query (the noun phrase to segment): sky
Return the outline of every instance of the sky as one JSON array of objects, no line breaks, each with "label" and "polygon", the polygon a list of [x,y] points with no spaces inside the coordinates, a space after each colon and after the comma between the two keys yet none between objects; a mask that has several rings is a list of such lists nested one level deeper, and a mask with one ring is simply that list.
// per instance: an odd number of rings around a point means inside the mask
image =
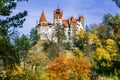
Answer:
[{"label": "sky", "polygon": [[56,6],[60,6],[60,7],[63,12],[63,19],[67,19],[71,17],[71,16],[75,16],[73,17],[78,18],[78,15],[83,15],[85,19],[85,25],[97,24],[101,23],[104,15],[108,13],[113,14],[111,15],[120,14],[120,8],[117,7],[114,2],[111,1],[113,0],[28,0],[28,2],[18,2],[17,8],[14,10],[14,14],[15,13],[21,12],[25,10],[28,11],[28,15],[25,17],[26,19],[25,23],[23,24],[23,28],[19,29],[20,34],[24,34],[28,35],[31,29],[35,27],[36,25],[36,21],[40,21],[39,20],[43,9],[44,11],[48,22],[53,22],[53,11],[58,7]]}]

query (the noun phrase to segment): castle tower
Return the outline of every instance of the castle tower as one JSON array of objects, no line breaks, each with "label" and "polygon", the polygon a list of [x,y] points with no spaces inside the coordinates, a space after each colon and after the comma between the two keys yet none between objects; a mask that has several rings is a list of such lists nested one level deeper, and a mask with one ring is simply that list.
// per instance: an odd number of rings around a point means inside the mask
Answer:
[{"label": "castle tower", "polygon": [[46,17],[44,11],[42,11],[42,13],[40,17],[39,21],[36,27],[37,29],[38,35],[40,35],[40,40],[46,40],[47,38],[48,33],[47,35],[48,31],[48,25]]},{"label": "castle tower", "polygon": [[54,18],[53,21],[54,19],[53,23],[55,24],[59,23],[62,24],[62,17],[63,13],[60,8],[59,5],[56,10],[55,9],[53,16],[54,14]]},{"label": "castle tower", "polygon": [[79,20],[80,20],[83,28],[84,30],[84,16],[82,14],[80,17],[79,15]]},{"label": "castle tower", "polygon": [[47,26],[47,22],[46,17],[44,12],[43,10],[39,21],[41,27],[42,26]]}]

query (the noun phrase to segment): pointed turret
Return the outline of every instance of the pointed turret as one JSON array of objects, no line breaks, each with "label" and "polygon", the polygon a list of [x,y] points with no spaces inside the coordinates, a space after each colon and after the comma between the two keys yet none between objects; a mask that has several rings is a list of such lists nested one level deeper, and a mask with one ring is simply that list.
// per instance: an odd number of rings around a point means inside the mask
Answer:
[{"label": "pointed turret", "polygon": [[43,10],[40,18],[40,22],[47,22],[46,17],[44,12]]}]

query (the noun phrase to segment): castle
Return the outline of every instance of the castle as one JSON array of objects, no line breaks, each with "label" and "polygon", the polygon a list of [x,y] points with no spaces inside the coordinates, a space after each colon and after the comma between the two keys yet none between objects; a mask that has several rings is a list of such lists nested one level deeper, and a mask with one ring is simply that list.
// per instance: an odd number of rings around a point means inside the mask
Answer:
[{"label": "castle", "polygon": [[47,22],[47,20],[44,12],[43,10],[39,21],[37,22],[36,27],[38,34],[39,36],[40,34],[40,40],[49,40],[47,39],[56,41],[57,40],[55,36],[56,28],[61,26],[58,26],[58,24],[62,26],[64,28],[64,32],[66,37],[66,41],[69,41],[72,37],[73,35],[74,37],[75,32],[77,35],[80,29],[84,29],[84,17],[82,15],[77,17],[79,18],[77,19],[73,18],[75,17],[71,17],[68,19],[63,19],[63,10],[62,12],[60,8],[59,5],[53,13],[53,23],[51,22]]}]

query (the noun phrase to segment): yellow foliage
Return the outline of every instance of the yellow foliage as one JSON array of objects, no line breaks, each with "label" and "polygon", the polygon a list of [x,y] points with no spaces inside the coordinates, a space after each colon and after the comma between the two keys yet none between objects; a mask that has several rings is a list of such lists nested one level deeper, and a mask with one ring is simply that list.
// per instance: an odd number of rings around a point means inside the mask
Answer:
[{"label": "yellow foliage", "polygon": [[106,50],[108,50],[108,52],[113,53],[117,51],[115,43],[116,42],[112,39],[107,39],[106,42],[107,46],[106,44]]},{"label": "yellow foliage", "polygon": [[111,45],[111,46],[115,45],[115,41],[112,39],[107,39],[106,42],[107,45]]},{"label": "yellow foliage", "polygon": [[88,35],[89,43],[89,44],[93,44],[94,43],[99,46],[102,47],[101,42],[96,34],[92,33]]},{"label": "yellow foliage", "polygon": [[[15,64],[16,65],[12,65],[8,66],[6,70],[4,72],[3,70],[2,77],[4,78],[8,76],[12,76],[10,78],[10,80],[14,80],[12,79],[16,80],[13,78],[17,77],[16,78],[21,76],[25,74],[24,70],[19,66]],[[13,68],[11,70],[11,67],[15,67]]]},{"label": "yellow foliage", "polygon": [[85,30],[81,29],[79,32],[78,36],[80,39],[84,39],[86,37],[86,33]]},{"label": "yellow foliage", "polygon": [[7,78],[6,71],[2,71],[2,74],[0,76],[1,77],[5,78],[6,76]]},{"label": "yellow foliage", "polygon": [[111,60],[109,52],[108,54],[107,51],[105,49],[101,48],[97,48],[96,51],[98,58],[98,60],[101,60],[103,58],[107,60]]},{"label": "yellow foliage", "polygon": [[53,80],[53,79],[50,75],[49,73],[45,75],[40,78],[39,80]]},{"label": "yellow foliage", "polygon": [[89,38],[92,39],[98,39],[97,35],[93,33],[91,33],[90,35],[89,33]]},{"label": "yellow foliage", "polygon": [[106,46],[106,50],[109,50],[107,51],[112,52],[113,51],[113,47],[111,46]]},{"label": "yellow foliage", "polygon": [[9,73],[13,76],[23,75],[24,74],[24,70],[19,66],[15,64],[15,68],[13,69],[9,69],[8,67],[7,72],[8,73]]},{"label": "yellow foliage", "polygon": [[112,57],[114,60],[114,58],[117,54],[116,55],[117,49],[115,43],[116,42],[112,39],[107,39],[106,42],[107,46],[106,44],[106,49],[109,53],[111,55],[111,59]]}]

